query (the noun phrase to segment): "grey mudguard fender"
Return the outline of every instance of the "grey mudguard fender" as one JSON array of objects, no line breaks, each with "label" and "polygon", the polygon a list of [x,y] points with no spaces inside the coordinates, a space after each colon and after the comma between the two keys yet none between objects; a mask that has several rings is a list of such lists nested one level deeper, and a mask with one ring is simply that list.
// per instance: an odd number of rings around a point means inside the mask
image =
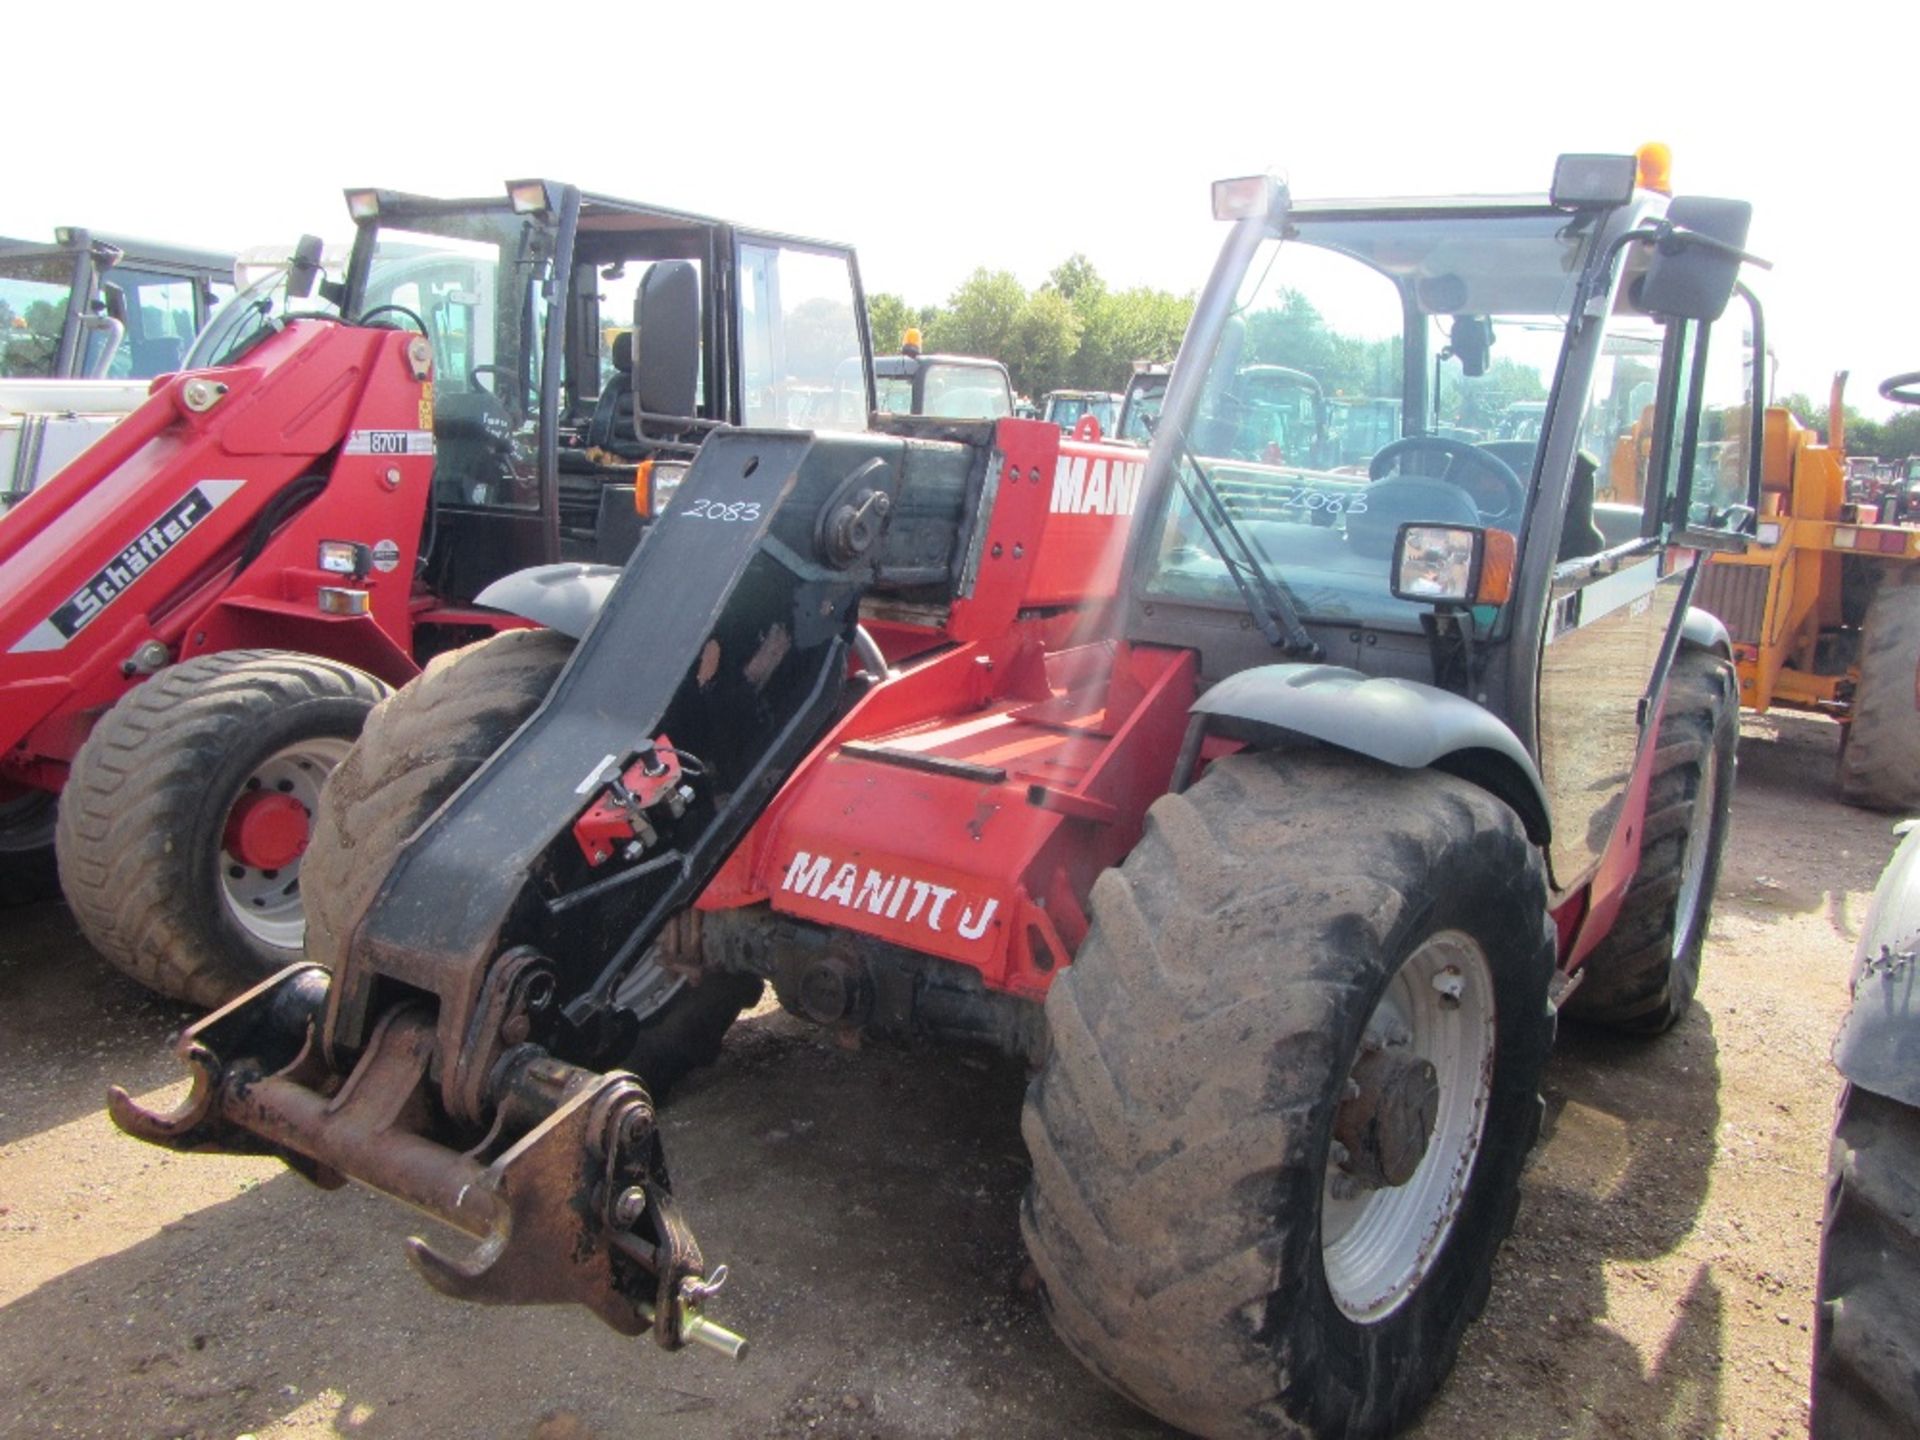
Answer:
[{"label": "grey mudguard fender", "polygon": [[622,572],[619,566],[567,562],[534,567],[509,574],[487,585],[475,598],[476,604],[513,614],[577,640],[583,636]]},{"label": "grey mudguard fender", "polygon": [[1851,1006],[1833,1045],[1833,1061],[1845,1080],[1909,1106],[1920,1106],[1920,827],[1911,828],[1881,877],[1864,923],[1854,962]]},{"label": "grey mudguard fender", "polygon": [[1414,681],[1368,675],[1342,666],[1290,663],[1258,667],[1235,674],[1210,688],[1194,703],[1193,712],[1207,716],[1209,730],[1257,743],[1287,737],[1306,737],[1401,768],[1442,770],[1477,784],[1505,802],[1519,815],[1533,843],[1544,846],[1551,832],[1545,792],[1534,763],[1512,731],[1492,713],[1462,696]]},{"label": "grey mudguard fender", "polygon": [[1685,612],[1682,620],[1681,635],[1682,642],[1698,649],[1715,652],[1730,660],[1733,654],[1730,634],[1723,622],[1709,611],[1691,606]]}]

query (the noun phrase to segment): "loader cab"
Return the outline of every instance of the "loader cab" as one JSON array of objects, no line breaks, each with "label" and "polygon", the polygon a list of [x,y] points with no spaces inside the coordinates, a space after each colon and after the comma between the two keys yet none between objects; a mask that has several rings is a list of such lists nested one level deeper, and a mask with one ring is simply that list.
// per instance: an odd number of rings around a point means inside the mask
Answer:
[{"label": "loader cab", "polygon": [[0,376],[17,379],[149,379],[181,368],[195,337],[217,307],[234,294],[234,255],[61,227],[51,245],[0,239]]},{"label": "loader cab", "polygon": [[352,320],[423,331],[432,344],[435,374],[422,399],[422,438],[436,453],[433,503],[423,548],[425,580],[437,594],[464,601],[504,574],[557,561],[622,562],[669,497],[705,435],[721,425],[774,426],[821,422],[813,401],[853,375],[861,403],[838,428],[864,428],[871,405],[871,356],[855,259],[848,247],[751,230],[697,215],[587,194],[553,181],[511,183],[500,197],[446,200],[367,190],[347,193],[358,234],[344,284],[333,297]]},{"label": "loader cab", "polygon": [[[1200,304],[1154,433],[1129,552],[1128,638],[1197,648],[1204,680],[1299,660],[1451,690],[1498,718],[1538,766],[1552,815],[1554,883],[1568,889],[1591,875],[1607,842],[1678,635],[1698,550],[1739,545],[1757,507],[1757,447],[1750,441],[1760,313],[1725,280],[1719,312],[1664,274],[1654,237],[1733,202],[1692,202],[1634,187],[1601,203],[1551,197],[1405,202],[1293,202],[1276,183],[1245,182],[1259,212],[1240,219]],[[1628,503],[1599,498],[1611,456],[1639,445],[1646,486]],[[1364,394],[1370,418],[1396,417],[1399,430],[1362,455],[1352,445],[1367,429],[1323,399]],[[1260,414],[1249,397],[1248,376],[1304,376]],[[1328,415],[1313,444],[1288,446],[1277,424]]]},{"label": "loader cab", "polygon": [[1008,372],[1002,363],[982,357],[919,353],[918,331],[909,331],[901,354],[874,358],[875,408],[884,413],[954,419],[1000,419],[1014,414],[1013,392]]},{"label": "loader cab", "polygon": [[1170,371],[1169,367],[1156,365],[1139,369],[1129,378],[1113,439],[1144,445],[1150,441],[1164,400]]},{"label": "loader cab", "polygon": [[1042,418],[1056,425],[1064,432],[1072,432],[1084,416],[1093,415],[1103,434],[1112,433],[1118,419],[1123,397],[1115,393],[1073,390],[1055,390],[1045,395],[1042,407]]}]

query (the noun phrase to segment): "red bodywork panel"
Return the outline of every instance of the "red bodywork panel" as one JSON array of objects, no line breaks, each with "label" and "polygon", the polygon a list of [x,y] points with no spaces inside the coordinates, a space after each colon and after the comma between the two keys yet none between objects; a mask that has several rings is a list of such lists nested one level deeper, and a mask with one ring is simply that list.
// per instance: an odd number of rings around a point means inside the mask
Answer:
[{"label": "red bodywork panel", "polygon": [[779,794],[699,902],[708,911],[767,902],[775,909],[974,966],[992,987],[1038,998],[1086,934],[1085,901],[1095,877],[1134,847],[1149,803],[1166,789],[1198,681],[1190,652],[1095,642],[1057,648],[1063,631],[1083,625],[1113,591],[1133,498],[1112,509],[1058,509],[1059,476],[1076,464],[1083,488],[1096,465],[1139,464],[1140,451],[1067,441],[1044,422],[1001,421],[998,488],[972,594],[954,603],[939,639],[948,647],[876,689],[854,708]]},{"label": "red bodywork panel", "polygon": [[[410,333],[297,321],[231,367],[160,377],[146,403],[13,509],[0,529],[0,780],[56,789],[94,719],[144,676],[122,669],[143,645],[156,640],[176,659],[254,645],[304,651],[346,661],[396,684],[414,675],[412,583],[433,470],[430,392],[409,358]],[[359,579],[317,569],[321,540],[355,541],[377,551],[376,565]],[[366,591],[371,606],[365,615],[332,615],[318,608],[322,586]],[[325,487],[271,524],[272,506],[289,486],[307,476],[326,476]],[[186,402],[189,385],[225,387],[214,404],[198,412]],[[257,551],[244,569],[236,569],[250,542]]]}]

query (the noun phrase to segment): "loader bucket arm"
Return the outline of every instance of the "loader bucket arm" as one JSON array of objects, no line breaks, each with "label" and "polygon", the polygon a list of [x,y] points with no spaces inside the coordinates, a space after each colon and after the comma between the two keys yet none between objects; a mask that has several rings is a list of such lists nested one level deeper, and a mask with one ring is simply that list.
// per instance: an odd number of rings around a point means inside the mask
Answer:
[{"label": "loader bucket arm", "polygon": [[[861,596],[873,580],[910,456],[898,439],[732,430],[709,438],[665,517],[650,530],[541,708],[403,847],[332,974],[315,965],[286,970],[190,1029],[179,1044],[195,1086],[175,1113],[152,1114],[116,1091],[110,1109],[123,1130],[173,1149],[275,1154],[323,1185],[350,1177],[394,1195],[481,1241],[459,1260],[414,1241],[413,1260],[437,1289],[500,1304],[578,1301],[627,1334],[650,1329],[663,1346],[737,1343],[699,1314],[714,1281],[673,1206],[647,1094],[632,1075],[587,1068],[622,1052],[622,1018],[609,999],[618,981],[688,904],[841,711]],[[627,815],[632,827],[610,847],[580,828]]]}]

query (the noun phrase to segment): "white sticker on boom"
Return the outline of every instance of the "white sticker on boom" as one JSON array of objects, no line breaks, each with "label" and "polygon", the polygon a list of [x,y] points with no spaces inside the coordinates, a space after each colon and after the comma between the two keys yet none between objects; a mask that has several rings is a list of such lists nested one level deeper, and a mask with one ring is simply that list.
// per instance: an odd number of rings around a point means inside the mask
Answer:
[{"label": "white sticker on boom", "polygon": [[359,430],[350,432],[342,452],[349,455],[375,455],[380,456],[431,455],[435,453],[434,435],[430,430]]},{"label": "white sticker on boom", "polygon": [[613,754],[609,753],[595,766],[576,787],[575,794],[586,795],[601,783],[610,768],[616,764],[617,757]]}]

